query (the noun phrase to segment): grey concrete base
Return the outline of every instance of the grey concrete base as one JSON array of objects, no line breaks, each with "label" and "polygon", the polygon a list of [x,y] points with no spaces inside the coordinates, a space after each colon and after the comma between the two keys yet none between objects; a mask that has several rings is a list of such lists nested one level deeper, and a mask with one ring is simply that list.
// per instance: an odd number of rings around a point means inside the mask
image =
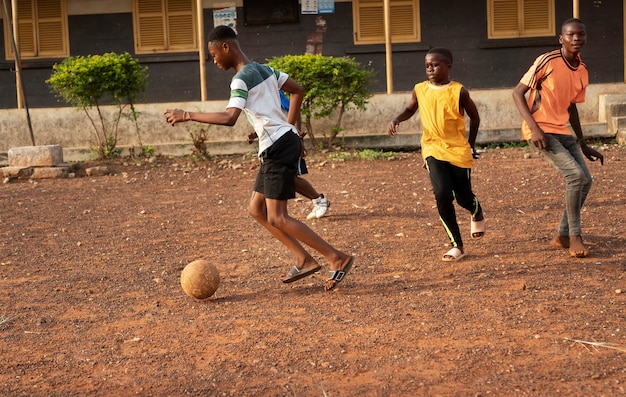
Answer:
[{"label": "grey concrete base", "polygon": [[47,145],[45,146],[28,146],[12,148],[8,150],[8,165],[14,167],[27,167],[31,166],[36,167],[53,167],[63,162],[63,150],[61,145]]},{"label": "grey concrete base", "polygon": [[33,172],[30,178],[33,179],[43,179],[60,178],[64,178],[68,177],[70,172],[71,168],[70,166],[57,166],[55,167],[39,167],[33,168]]},{"label": "grey concrete base", "polygon": [[0,168],[0,176],[3,178],[26,178],[30,177],[33,173],[33,167],[16,167],[8,166]]},{"label": "grey concrete base", "polygon": [[62,166],[50,167],[17,167],[9,166],[0,168],[0,176],[11,179],[22,178],[39,179],[62,178],[68,177],[70,175],[72,167],[71,165],[60,165]]}]

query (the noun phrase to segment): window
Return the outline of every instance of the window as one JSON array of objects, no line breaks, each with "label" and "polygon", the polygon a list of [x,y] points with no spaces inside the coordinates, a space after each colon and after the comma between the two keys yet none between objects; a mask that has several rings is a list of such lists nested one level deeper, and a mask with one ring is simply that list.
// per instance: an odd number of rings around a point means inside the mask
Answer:
[{"label": "window", "polygon": [[[385,43],[384,16],[383,0],[353,0],[353,13],[355,32],[355,44],[378,44]],[[419,0],[389,0],[390,7],[391,31],[391,39],[393,43],[419,42],[421,40],[420,23]]]},{"label": "window", "polygon": [[298,0],[243,0],[244,18],[245,25],[260,24],[272,24],[298,22],[299,18],[300,8]]},{"label": "window", "polygon": [[[19,54],[21,59],[50,58],[63,58],[69,56],[69,43],[66,0],[12,0],[17,2],[17,19],[18,35],[16,39],[19,45]],[[11,40],[11,34],[8,28],[8,23],[4,23],[5,51],[6,59],[15,59]],[[11,1],[7,1],[7,7],[10,13],[12,9]],[[3,13],[3,17],[6,22],[8,17]],[[13,25],[15,18],[11,18],[11,25]]]},{"label": "window", "polygon": [[555,11],[554,0],[487,0],[488,16],[488,39],[555,36]]},{"label": "window", "polygon": [[196,0],[133,0],[133,11],[135,52],[139,54],[153,53],[194,51],[198,50],[197,35],[197,24],[195,4]]}]

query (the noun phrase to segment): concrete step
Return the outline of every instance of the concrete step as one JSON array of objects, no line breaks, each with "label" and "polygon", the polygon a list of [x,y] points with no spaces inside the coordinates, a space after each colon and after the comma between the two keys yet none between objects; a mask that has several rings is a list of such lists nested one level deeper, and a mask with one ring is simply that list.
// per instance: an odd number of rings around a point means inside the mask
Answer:
[{"label": "concrete step", "polygon": [[[598,107],[598,122],[609,122],[610,116],[615,116],[626,115],[626,114],[620,114],[621,110],[619,105],[626,104],[626,94],[607,94],[603,95],[599,95]],[[617,109],[611,109],[615,105]]]},{"label": "concrete step", "polygon": [[611,103],[607,104],[607,114],[611,117],[615,117],[626,116],[626,102],[622,103]]},{"label": "concrete step", "polygon": [[70,176],[73,168],[73,166],[69,164],[60,164],[53,167],[31,167],[9,166],[0,168],[0,177],[10,180],[20,178],[29,179],[41,179],[64,178]]},{"label": "concrete step", "polygon": [[63,163],[63,150],[61,145],[47,145],[45,146],[33,146],[17,147],[9,149],[8,154],[8,165],[11,167],[53,167]]},{"label": "concrete step", "polygon": [[610,121],[607,126],[608,130],[613,134],[614,134],[621,130],[626,130],[626,116],[614,116],[609,119]]}]

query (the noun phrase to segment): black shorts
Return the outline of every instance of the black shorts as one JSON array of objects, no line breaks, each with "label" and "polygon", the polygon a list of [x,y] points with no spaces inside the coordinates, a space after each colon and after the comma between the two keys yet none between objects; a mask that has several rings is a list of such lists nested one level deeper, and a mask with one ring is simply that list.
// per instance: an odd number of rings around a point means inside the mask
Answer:
[{"label": "black shorts", "polygon": [[262,152],[260,157],[261,165],[254,186],[254,191],[264,194],[265,198],[280,200],[287,200],[295,197],[296,193],[295,188],[295,178],[297,175],[297,167],[300,156],[300,137],[295,133],[291,131],[286,133],[282,136],[268,148]]},{"label": "black shorts", "polygon": [[299,157],[298,161],[297,170],[297,175],[304,175],[308,173],[308,171],[305,160],[303,157]]}]

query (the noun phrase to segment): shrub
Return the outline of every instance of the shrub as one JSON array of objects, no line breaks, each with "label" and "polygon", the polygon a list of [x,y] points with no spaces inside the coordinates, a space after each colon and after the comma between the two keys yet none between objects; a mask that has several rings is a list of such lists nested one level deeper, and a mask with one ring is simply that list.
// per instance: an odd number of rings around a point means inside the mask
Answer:
[{"label": "shrub", "polygon": [[207,141],[209,137],[208,133],[211,125],[208,125],[200,127],[197,126],[191,130],[189,132],[194,148],[192,151],[192,156],[198,157],[198,158],[206,160],[210,158],[208,151]]},{"label": "shrub", "polygon": [[313,119],[336,117],[334,127],[328,132],[323,134],[327,139],[326,146],[330,147],[337,135],[342,129],[341,125],[343,114],[350,109],[366,110],[367,99],[373,96],[366,87],[373,81],[374,71],[361,65],[352,58],[344,57],[334,57],[308,54],[304,55],[291,55],[273,58],[268,61],[269,65],[288,74],[295,80],[302,85],[306,92],[302,107],[302,113],[304,120],[304,125],[312,141],[313,147],[317,147],[311,121]]},{"label": "shrub", "polygon": [[[53,66],[53,72],[51,76],[46,82],[56,96],[64,100],[72,106],[85,112],[91,123],[96,141],[96,150],[99,158],[114,157],[119,155],[120,151],[116,148],[118,140],[118,129],[119,121],[122,115],[130,118],[134,122],[140,145],[141,141],[134,104],[139,94],[144,93],[147,80],[147,67],[143,67],[127,53],[121,54],[107,53],[103,55],[79,56],[67,58],[60,63]],[[100,106],[105,103],[113,103],[118,108],[111,123],[107,123]],[[97,118],[93,117],[89,111],[95,106],[97,113]],[[129,111],[124,113],[128,106]]]}]

